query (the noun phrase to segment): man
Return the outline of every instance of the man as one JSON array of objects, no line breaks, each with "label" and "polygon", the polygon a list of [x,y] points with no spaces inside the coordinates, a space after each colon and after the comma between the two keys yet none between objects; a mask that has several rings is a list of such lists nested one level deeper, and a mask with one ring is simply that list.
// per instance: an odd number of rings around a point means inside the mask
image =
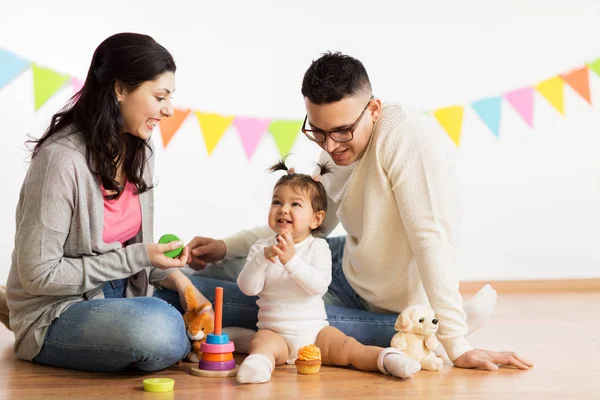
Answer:
[{"label": "man", "polygon": [[[366,336],[377,337],[374,344],[387,348],[394,331],[390,313],[400,313],[406,306],[417,303],[432,305],[440,323],[438,338],[456,367],[498,370],[498,364],[526,369],[533,365],[513,353],[478,350],[470,346],[465,337],[484,323],[496,303],[496,292],[487,285],[463,308],[453,256],[458,231],[459,207],[454,176],[453,145],[433,119],[404,105],[384,104],[373,96],[370,81],[363,64],[352,57],[338,53],[326,53],[312,64],[305,73],[302,88],[307,113],[302,130],[307,137],[323,149],[320,160],[334,164],[332,173],[321,178],[329,196],[329,206],[325,223],[329,233],[340,221],[347,233],[346,238],[328,238],[333,258],[333,280],[325,299],[327,305],[338,306],[336,314],[363,312],[355,322],[338,327],[347,334],[363,341]],[[241,232],[223,240],[196,237],[191,242],[190,266],[199,271],[208,264],[235,257],[245,257],[255,240],[275,234],[267,227]],[[214,265],[202,272],[206,276],[225,276]],[[228,271],[230,280],[235,280],[236,269],[230,267]]]}]

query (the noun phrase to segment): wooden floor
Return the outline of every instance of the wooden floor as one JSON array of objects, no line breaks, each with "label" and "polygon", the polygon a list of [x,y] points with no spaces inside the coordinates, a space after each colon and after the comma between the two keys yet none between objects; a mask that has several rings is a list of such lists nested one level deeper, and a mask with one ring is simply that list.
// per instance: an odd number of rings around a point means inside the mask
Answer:
[{"label": "wooden floor", "polygon": [[[414,378],[404,381],[373,373],[366,373],[345,369],[323,367],[318,376],[298,376],[293,366],[277,368],[270,383],[239,386],[233,378],[213,379],[194,377],[186,372],[192,364],[153,374],[132,373],[113,375],[85,373],[41,366],[17,360],[12,353],[13,336],[0,325],[0,398],[15,399],[110,399],[119,398],[142,399],[260,399],[273,398],[278,399],[297,398],[305,400],[319,398],[338,399],[342,398],[457,399],[600,399],[600,291],[584,293],[569,293],[501,294],[498,305],[491,321],[483,328],[468,338],[473,346],[499,350],[514,350],[534,363],[535,367],[528,371],[502,369],[496,372],[489,372],[448,368],[440,372],[419,372]],[[146,393],[142,389],[142,380],[150,375],[174,378],[176,383],[174,392],[163,394]]]}]

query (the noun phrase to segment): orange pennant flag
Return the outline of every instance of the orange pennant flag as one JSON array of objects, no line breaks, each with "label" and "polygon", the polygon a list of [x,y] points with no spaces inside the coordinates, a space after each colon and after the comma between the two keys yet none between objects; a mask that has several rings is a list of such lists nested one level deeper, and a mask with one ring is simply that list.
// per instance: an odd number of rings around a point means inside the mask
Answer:
[{"label": "orange pennant flag", "polygon": [[456,145],[459,146],[460,139],[462,127],[464,108],[463,106],[454,106],[436,110],[433,114],[443,128]]},{"label": "orange pennant flag", "polygon": [[196,115],[200,125],[205,142],[207,150],[209,156],[217,145],[224,133],[232,123],[235,117],[231,116],[224,116],[212,113],[203,113],[196,110]]},{"label": "orange pennant flag", "polygon": [[546,80],[539,83],[536,88],[542,95],[552,106],[558,110],[561,115],[564,115],[564,83],[560,76],[556,76]]},{"label": "orange pennant flag", "polygon": [[191,110],[189,109],[175,109],[174,114],[170,117],[162,119],[159,123],[164,148],[166,148],[168,144],[175,134],[187,117]]},{"label": "orange pennant flag", "polygon": [[587,65],[582,67],[578,68],[561,75],[565,82],[579,94],[583,98],[591,105],[590,91],[589,82],[589,69]]}]

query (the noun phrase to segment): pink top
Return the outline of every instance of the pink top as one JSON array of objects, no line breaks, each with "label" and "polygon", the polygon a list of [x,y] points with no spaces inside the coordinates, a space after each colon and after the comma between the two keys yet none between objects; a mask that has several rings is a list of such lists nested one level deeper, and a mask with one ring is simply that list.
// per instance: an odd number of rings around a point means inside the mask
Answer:
[{"label": "pink top", "polygon": [[[134,184],[127,182],[121,195],[116,199],[110,200],[104,199],[104,217],[103,240],[106,243],[118,241],[124,246],[124,243],[136,236],[141,229],[142,220],[141,209],[138,195]],[[103,195],[108,194],[101,185]]]}]

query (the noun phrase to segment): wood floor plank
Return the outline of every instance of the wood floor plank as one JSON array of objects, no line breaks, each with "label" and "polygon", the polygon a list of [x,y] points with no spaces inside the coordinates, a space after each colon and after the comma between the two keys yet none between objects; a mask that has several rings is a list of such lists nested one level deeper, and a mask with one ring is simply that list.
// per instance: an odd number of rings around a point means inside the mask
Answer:
[{"label": "wood floor plank", "polygon": [[[492,372],[446,368],[440,372],[420,372],[410,380],[399,380],[374,373],[365,373],[347,369],[322,367],[320,374],[315,376],[298,375],[293,366],[278,367],[270,383],[240,386],[231,378],[201,378],[190,375],[187,371],[193,364],[187,364],[157,373],[98,374],[73,371],[36,365],[15,359],[12,349],[13,338],[11,333],[0,326],[0,398],[13,399],[106,399],[123,398],[152,400],[181,399],[285,399],[290,398],[309,399],[380,398],[423,399],[589,399],[600,394],[600,365],[597,360],[600,353],[598,306],[600,302],[600,292],[564,293],[502,294],[492,319],[483,328],[469,337],[471,345],[498,350],[513,350],[536,364],[529,372],[508,369]],[[150,376],[170,377],[176,380],[175,391],[167,394],[144,393],[141,380]]]}]

